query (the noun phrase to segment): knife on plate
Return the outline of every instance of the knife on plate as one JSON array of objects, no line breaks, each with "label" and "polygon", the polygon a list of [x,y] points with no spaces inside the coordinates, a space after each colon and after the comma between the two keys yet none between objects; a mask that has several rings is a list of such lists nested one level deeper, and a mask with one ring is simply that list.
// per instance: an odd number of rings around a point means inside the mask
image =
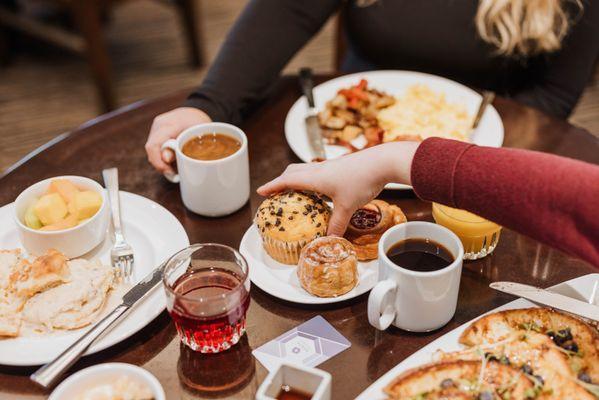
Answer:
[{"label": "knife on plate", "polygon": [[538,303],[581,316],[595,321],[599,321],[599,306],[575,299],[571,297],[556,293],[532,286],[513,282],[493,282],[489,286],[496,290],[521,297],[532,301]]},{"label": "knife on plate", "polygon": [[124,318],[126,312],[135,304],[146,296],[153,289],[160,284],[162,277],[165,264],[164,263],[131,288],[123,297],[121,304],[98,322],[86,333],[51,362],[40,368],[31,375],[30,379],[44,388],[51,388],[56,382],[84,353],[95,340],[106,331]]},{"label": "knife on plate", "polygon": [[302,91],[308,102],[308,110],[305,119],[305,125],[309,143],[313,156],[313,161],[324,161],[326,157],[322,133],[317,116],[317,111],[315,107],[313,92],[313,76],[311,68],[302,68],[299,72],[300,86],[301,84]]}]

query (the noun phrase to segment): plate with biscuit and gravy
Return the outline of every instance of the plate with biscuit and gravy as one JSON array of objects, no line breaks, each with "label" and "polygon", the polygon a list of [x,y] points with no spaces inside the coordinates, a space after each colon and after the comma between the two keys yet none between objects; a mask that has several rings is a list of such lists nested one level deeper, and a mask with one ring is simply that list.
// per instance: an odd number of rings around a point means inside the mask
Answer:
[{"label": "plate with biscuit and gravy", "polygon": [[[326,159],[333,158],[379,144],[394,141],[421,141],[430,137],[439,137],[469,142],[484,146],[499,147],[503,144],[504,130],[500,116],[492,104],[487,107],[476,130],[470,130],[483,96],[466,86],[445,78],[418,72],[394,70],[383,70],[350,74],[333,79],[316,86],[313,91],[316,108],[319,112],[318,118],[325,144]],[[306,99],[301,96],[288,111],[285,123],[286,140],[293,151],[303,162],[311,162],[313,157],[306,131],[304,120],[308,110]],[[386,189],[409,189],[410,186],[392,183],[387,185]]]},{"label": "plate with biscuit and gravy", "polygon": [[[138,282],[175,252],[189,245],[189,240],[182,226],[170,212],[158,204],[141,196],[120,191],[121,214],[124,232],[134,250],[136,263],[131,284],[124,282],[109,262],[112,243],[109,224],[109,209],[104,188],[92,179],[75,176],[62,176],[38,182],[21,193],[13,203],[0,207],[0,317],[0,365],[25,366],[39,365],[51,361],[121,302],[122,296],[134,283]],[[96,353],[129,337],[153,320],[165,307],[164,292],[156,289],[131,310],[122,321],[90,347],[86,354]]]},{"label": "plate with biscuit and gravy", "polygon": [[378,282],[378,242],[383,233],[392,226],[405,222],[406,218],[400,208],[381,200],[374,200],[356,211],[351,218],[349,226],[344,238],[327,236],[327,228],[332,209],[318,194],[298,191],[287,191],[270,196],[259,206],[252,225],[245,234],[240,245],[240,251],[250,264],[250,279],[257,286],[269,294],[287,301],[304,304],[327,304],[352,299],[369,291]]}]

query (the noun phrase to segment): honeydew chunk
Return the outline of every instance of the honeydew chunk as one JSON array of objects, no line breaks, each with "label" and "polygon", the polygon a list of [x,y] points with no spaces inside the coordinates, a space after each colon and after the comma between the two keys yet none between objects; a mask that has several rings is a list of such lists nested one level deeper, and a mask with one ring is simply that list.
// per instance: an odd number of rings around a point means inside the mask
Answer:
[{"label": "honeydew chunk", "polygon": [[102,204],[102,196],[98,193],[91,190],[81,191],[75,194],[73,201],[70,202],[68,207],[69,211],[72,215],[75,215],[78,220],[83,220],[91,217],[97,213],[100,208]]},{"label": "honeydew chunk", "polygon": [[72,182],[67,179],[63,179],[59,178],[60,179],[53,179],[50,184],[48,191],[48,193],[58,193],[63,199],[67,203],[72,201],[75,195],[79,190]]},{"label": "honeydew chunk", "polygon": [[58,193],[52,193],[41,196],[34,206],[34,212],[43,225],[51,225],[56,223],[63,219],[67,214],[68,212],[66,203]]},{"label": "honeydew chunk", "polygon": [[31,204],[27,209],[24,216],[24,221],[26,225],[30,228],[35,229],[39,229],[43,226],[40,220],[37,216],[34,210],[35,204]]},{"label": "honeydew chunk", "polygon": [[53,224],[49,225],[47,225],[41,228],[40,231],[54,231],[67,229],[78,225],[78,221],[75,215],[69,214],[63,219]]}]

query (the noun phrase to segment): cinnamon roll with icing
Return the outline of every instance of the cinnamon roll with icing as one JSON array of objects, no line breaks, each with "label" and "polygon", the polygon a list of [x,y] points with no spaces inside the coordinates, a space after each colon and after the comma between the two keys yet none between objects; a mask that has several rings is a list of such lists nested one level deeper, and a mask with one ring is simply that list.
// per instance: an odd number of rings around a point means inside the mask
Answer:
[{"label": "cinnamon roll with icing", "polygon": [[345,294],[355,287],[358,282],[357,259],[353,245],[344,238],[326,236],[315,239],[302,249],[297,270],[297,274],[302,287],[311,294],[320,297],[336,297]]}]

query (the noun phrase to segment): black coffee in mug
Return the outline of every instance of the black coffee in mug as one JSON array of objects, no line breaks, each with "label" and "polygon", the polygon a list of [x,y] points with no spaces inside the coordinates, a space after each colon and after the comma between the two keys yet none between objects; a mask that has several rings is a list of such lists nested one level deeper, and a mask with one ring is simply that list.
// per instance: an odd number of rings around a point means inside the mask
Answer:
[{"label": "black coffee in mug", "polygon": [[442,269],[453,263],[455,259],[451,252],[444,246],[432,240],[424,238],[410,238],[396,243],[386,252],[388,258],[395,264],[403,268],[414,271],[423,272],[430,272]]}]

